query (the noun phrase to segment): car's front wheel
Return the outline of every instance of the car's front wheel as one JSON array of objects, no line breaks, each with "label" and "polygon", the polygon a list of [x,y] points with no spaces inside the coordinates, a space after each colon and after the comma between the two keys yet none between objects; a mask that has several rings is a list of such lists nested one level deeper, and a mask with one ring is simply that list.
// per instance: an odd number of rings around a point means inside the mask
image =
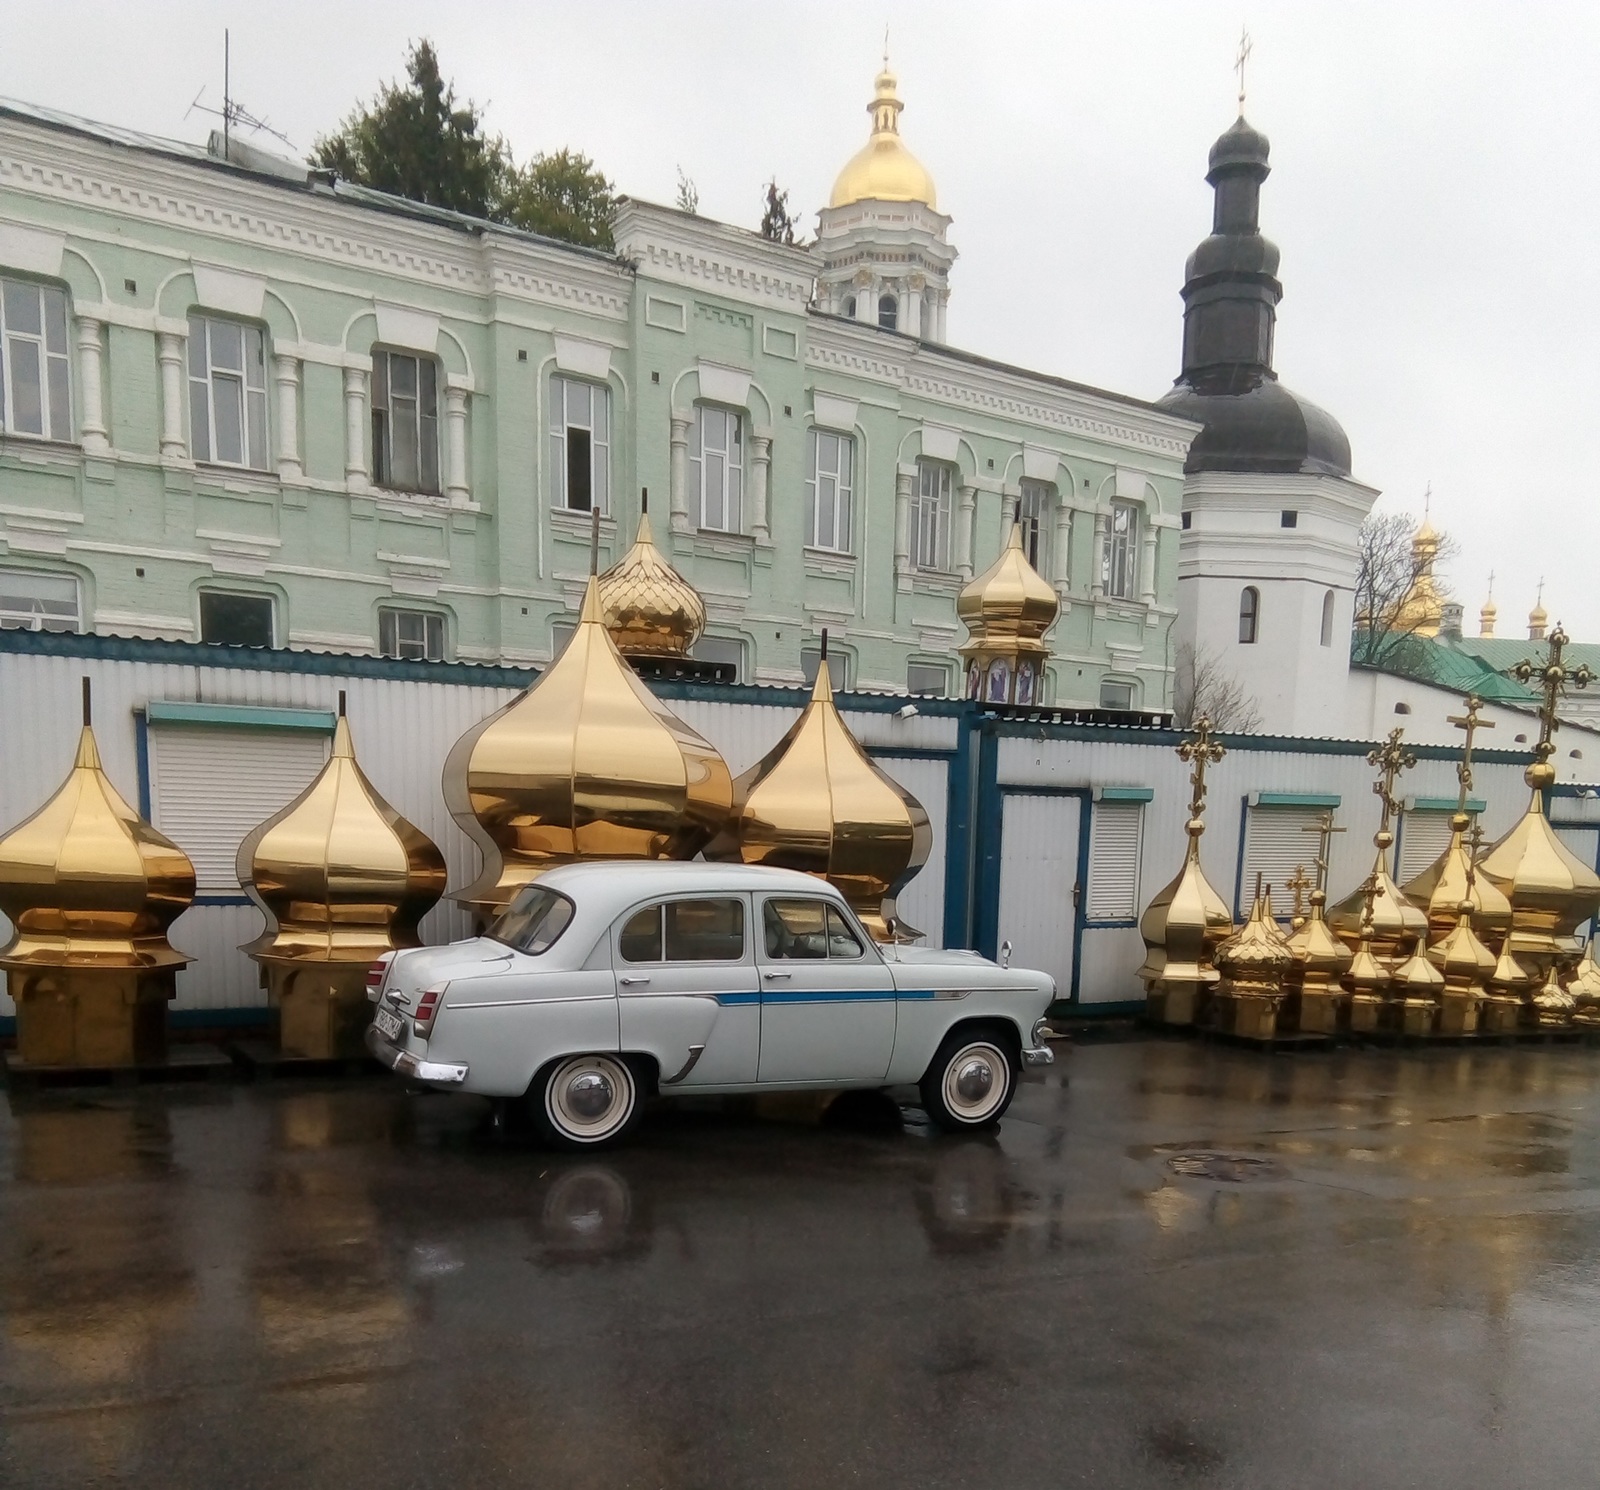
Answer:
[{"label": "car's front wheel", "polygon": [[636,1122],[641,1110],[639,1084],[628,1064],[615,1055],[593,1054],[558,1059],[538,1074],[529,1093],[529,1112],[542,1137],[557,1146],[577,1149],[592,1148],[618,1142]]},{"label": "car's front wheel", "polygon": [[944,1040],[919,1085],[924,1108],[933,1122],[947,1131],[958,1132],[984,1128],[998,1121],[1009,1105],[1016,1086],[1016,1067],[1001,1038],[987,1031],[957,1030]]}]

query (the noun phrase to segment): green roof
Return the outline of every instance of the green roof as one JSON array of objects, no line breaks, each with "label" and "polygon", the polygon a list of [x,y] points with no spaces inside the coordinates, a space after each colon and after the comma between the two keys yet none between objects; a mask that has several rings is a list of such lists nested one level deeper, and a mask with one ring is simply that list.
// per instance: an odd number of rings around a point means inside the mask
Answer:
[{"label": "green roof", "polygon": [[[1515,680],[1505,676],[1488,660],[1463,649],[1461,642],[1447,642],[1434,638],[1410,636],[1392,661],[1381,660],[1371,665],[1375,670],[1411,678],[1464,695],[1475,694],[1484,700],[1534,710],[1540,701],[1535,693]],[[1529,644],[1523,643],[1521,652],[1505,666],[1514,666],[1527,652]]]},{"label": "green roof", "polygon": [[[1507,673],[1525,659],[1540,662],[1544,660],[1546,648],[1543,642],[1522,638],[1508,637],[1500,638],[1464,637],[1448,644],[1454,649],[1472,656],[1499,673]],[[1564,650],[1564,659],[1573,666],[1584,663],[1600,674],[1600,644],[1586,643],[1570,643]]]}]

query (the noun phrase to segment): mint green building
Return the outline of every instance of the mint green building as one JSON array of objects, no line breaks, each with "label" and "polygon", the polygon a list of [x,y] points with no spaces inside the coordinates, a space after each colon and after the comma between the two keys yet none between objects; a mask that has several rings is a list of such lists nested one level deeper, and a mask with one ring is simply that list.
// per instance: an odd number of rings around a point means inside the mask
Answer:
[{"label": "mint green building", "polygon": [[850,688],[939,693],[956,688],[957,590],[996,556],[1011,517],[1022,520],[1030,557],[1061,595],[1046,702],[1155,710],[1170,706],[1182,465],[1197,427],[1144,402],[985,360],[942,343],[954,254],[930,179],[900,143],[893,77],[880,75],[867,148],[846,167],[812,245],[787,248],[735,227],[624,198],[615,219],[616,254],[587,251],[392,199],[235,143],[192,148],[9,103],[0,116],[0,624],[419,658],[541,663],[559,643],[588,573],[591,509],[600,509],[602,565],[630,541],[645,492],[659,545],[706,597],[709,627],[698,651],[753,683],[798,683],[826,627]]}]

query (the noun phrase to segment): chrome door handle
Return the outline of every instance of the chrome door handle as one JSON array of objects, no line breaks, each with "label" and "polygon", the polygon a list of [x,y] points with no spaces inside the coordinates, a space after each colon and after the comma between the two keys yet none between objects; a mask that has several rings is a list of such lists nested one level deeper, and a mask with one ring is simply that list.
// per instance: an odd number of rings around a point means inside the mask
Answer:
[{"label": "chrome door handle", "polygon": [[792,973],[788,971],[763,971],[763,977],[767,979],[788,979],[792,977]]},{"label": "chrome door handle", "polygon": [[649,976],[626,976],[619,979],[619,983],[623,986],[642,985],[649,984],[651,980]]}]

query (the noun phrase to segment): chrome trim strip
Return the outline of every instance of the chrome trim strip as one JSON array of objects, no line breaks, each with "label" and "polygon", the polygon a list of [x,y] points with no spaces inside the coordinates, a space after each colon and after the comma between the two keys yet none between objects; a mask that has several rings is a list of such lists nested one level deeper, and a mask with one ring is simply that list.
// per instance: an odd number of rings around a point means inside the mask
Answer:
[{"label": "chrome trim strip", "polygon": [[706,1048],[704,1044],[689,1045],[689,1056],[687,1061],[684,1065],[674,1076],[661,1078],[661,1085],[675,1085],[682,1082],[694,1068]]},{"label": "chrome trim strip", "polygon": [[425,1061],[400,1048],[382,1036],[374,1026],[368,1026],[365,1039],[369,1050],[381,1062],[401,1075],[427,1082],[446,1085],[463,1083],[467,1078],[469,1069],[468,1065]]},{"label": "chrome trim strip", "polygon": [[616,995],[607,993],[599,995],[588,995],[575,997],[489,1001],[477,1000],[459,1003],[452,1002],[444,1006],[453,1011],[470,1011],[476,1009],[519,1007],[552,1004],[568,1004],[582,1002],[614,1001]]}]

